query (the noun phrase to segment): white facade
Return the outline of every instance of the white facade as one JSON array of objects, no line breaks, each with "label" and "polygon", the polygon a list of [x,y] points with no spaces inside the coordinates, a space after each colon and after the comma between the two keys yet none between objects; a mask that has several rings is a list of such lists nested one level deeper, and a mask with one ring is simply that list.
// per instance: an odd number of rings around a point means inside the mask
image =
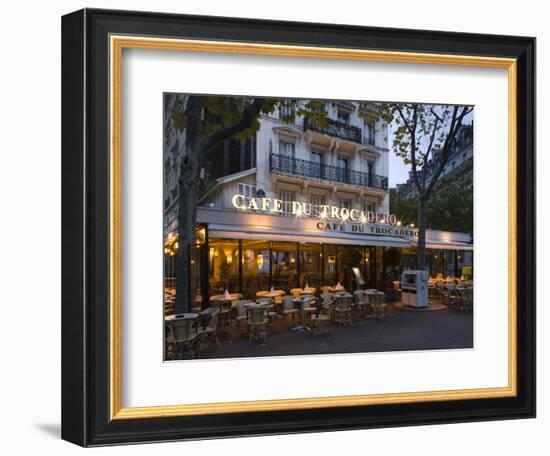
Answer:
[{"label": "white facade", "polygon": [[389,201],[387,184],[389,172],[387,139],[388,135],[388,124],[376,116],[371,108],[362,109],[358,103],[346,102],[327,102],[325,106],[329,128],[318,128],[312,125],[302,116],[297,116],[294,123],[284,122],[281,118],[284,114],[277,111],[270,116],[260,116],[260,128],[255,137],[255,166],[229,175],[221,176],[215,189],[201,200],[200,205],[211,208],[234,210],[231,201],[234,194],[241,194],[248,198],[263,194],[268,198],[280,199],[285,203],[282,216],[289,214],[291,200],[312,204],[313,208],[322,205],[329,205],[379,213],[389,213]]}]

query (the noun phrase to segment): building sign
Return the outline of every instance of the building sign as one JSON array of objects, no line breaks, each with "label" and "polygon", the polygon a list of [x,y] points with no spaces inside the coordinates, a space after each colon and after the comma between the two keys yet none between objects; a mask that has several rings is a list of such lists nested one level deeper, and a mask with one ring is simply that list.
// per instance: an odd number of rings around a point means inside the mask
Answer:
[{"label": "building sign", "polygon": [[[361,234],[388,235],[393,236],[418,236],[418,231],[407,227],[403,227],[394,214],[377,213],[355,209],[342,208],[330,205],[321,205],[315,206],[309,203],[294,201],[286,203],[279,199],[265,197],[259,198],[247,197],[237,194],[232,197],[232,206],[240,210],[278,214],[286,213],[298,217],[308,217],[320,220],[316,225],[319,230],[328,231],[337,231]],[[285,204],[290,206],[291,210],[289,211]]]},{"label": "building sign", "polygon": [[380,235],[406,237],[418,237],[418,230],[406,227],[386,225],[370,225],[336,222],[325,222],[321,221],[316,224],[316,226],[319,230],[328,231],[335,231],[356,234]]}]

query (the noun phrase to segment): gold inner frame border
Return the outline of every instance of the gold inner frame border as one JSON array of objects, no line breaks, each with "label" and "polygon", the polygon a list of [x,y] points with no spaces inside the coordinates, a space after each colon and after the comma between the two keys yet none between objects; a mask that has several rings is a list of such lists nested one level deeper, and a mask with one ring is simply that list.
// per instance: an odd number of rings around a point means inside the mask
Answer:
[{"label": "gold inner frame border", "polygon": [[[513,397],[517,395],[517,285],[517,162],[517,61],[511,58],[384,51],[356,49],[217,41],[160,38],[136,36],[111,35],[109,44],[110,60],[110,120],[110,294],[109,298],[110,322],[109,350],[110,354],[110,419],[136,419],[248,412],[272,411],[422,402]],[[121,140],[122,50],[134,48],[167,51],[185,51],[329,59],[479,67],[508,69],[508,202],[508,385],[503,387],[343,396],[283,399],[252,401],[136,407],[122,407],[122,341],[121,337],[122,319],[122,266],[121,245],[122,223],[121,191],[122,173],[121,155],[122,147]]]}]

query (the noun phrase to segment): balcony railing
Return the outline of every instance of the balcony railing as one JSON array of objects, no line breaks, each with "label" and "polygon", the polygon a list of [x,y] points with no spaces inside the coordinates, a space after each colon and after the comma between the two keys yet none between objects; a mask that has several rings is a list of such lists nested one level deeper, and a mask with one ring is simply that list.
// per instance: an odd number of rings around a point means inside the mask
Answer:
[{"label": "balcony railing", "polygon": [[309,161],[278,154],[271,154],[270,167],[272,172],[293,176],[306,178],[323,180],[357,186],[384,190],[388,190],[388,178],[384,176],[376,175],[329,165],[324,165],[317,162]]},{"label": "balcony railing", "polygon": [[318,126],[313,123],[306,117],[304,120],[304,130],[310,130],[319,132],[331,136],[358,143],[361,143],[362,137],[362,132],[360,128],[348,125],[342,122],[327,118],[328,127],[324,128]]}]

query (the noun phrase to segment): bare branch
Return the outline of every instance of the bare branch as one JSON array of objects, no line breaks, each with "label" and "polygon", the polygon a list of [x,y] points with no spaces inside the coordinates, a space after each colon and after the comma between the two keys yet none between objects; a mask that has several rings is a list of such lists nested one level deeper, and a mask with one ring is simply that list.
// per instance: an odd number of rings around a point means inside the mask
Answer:
[{"label": "bare branch", "polygon": [[[405,118],[404,114],[401,109],[399,105],[396,105],[396,109],[399,114],[405,125],[405,126],[411,135],[412,135],[413,131],[409,124],[409,121]],[[417,106],[416,104],[415,106]]]},{"label": "bare branch", "polygon": [[441,154],[441,159],[437,169],[433,175],[431,180],[426,189],[425,196],[428,198],[447,163],[449,152],[456,138],[456,134],[461,125],[464,118],[468,113],[472,112],[473,108],[463,107],[460,113],[458,114],[459,106],[454,106],[453,113],[449,130],[444,143]]}]

